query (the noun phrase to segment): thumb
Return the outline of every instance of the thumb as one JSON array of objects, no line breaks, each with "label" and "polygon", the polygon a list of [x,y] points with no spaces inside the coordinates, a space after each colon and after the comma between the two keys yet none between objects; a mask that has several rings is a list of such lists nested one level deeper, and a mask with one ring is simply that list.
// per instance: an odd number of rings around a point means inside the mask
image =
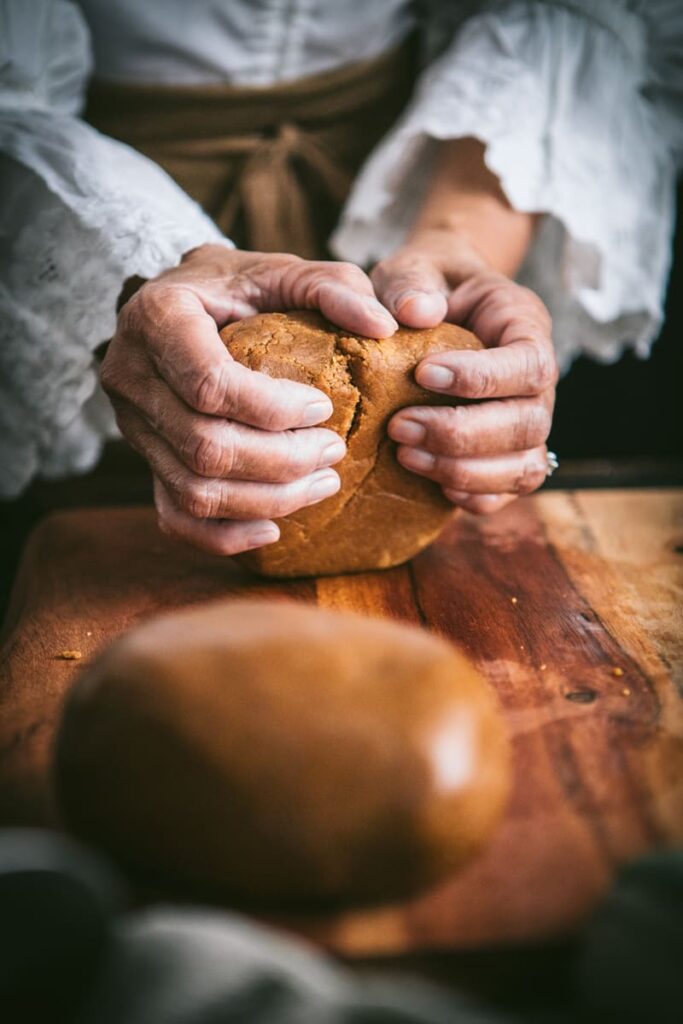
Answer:
[{"label": "thumb", "polygon": [[447,297],[450,290],[443,274],[433,263],[422,256],[412,255],[409,248],[378,263],[370,275],[378,298],[400,323],[411,328],[424,328],[436,326],[444,320],[448,307]]}]

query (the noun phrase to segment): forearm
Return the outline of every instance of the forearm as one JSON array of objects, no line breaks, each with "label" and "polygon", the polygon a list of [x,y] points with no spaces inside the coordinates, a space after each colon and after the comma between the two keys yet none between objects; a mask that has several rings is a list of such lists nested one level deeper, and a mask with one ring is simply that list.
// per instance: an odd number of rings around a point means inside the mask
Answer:
[{"label": "forearm", "polygon": [[407,240],[407,244],[419,244],[428,235],[432,246],[442,237],[444,245],[461,247],[463,263],[469,265],[481,261],[492,269],[513,277],[522,262],[532,239],[538,215],[516,211],[509,204],[502,190],[498,179],[487,167],[484,161],[484,145],[474,137],[440,142],[434,162],[432,173],[420,210]]}]

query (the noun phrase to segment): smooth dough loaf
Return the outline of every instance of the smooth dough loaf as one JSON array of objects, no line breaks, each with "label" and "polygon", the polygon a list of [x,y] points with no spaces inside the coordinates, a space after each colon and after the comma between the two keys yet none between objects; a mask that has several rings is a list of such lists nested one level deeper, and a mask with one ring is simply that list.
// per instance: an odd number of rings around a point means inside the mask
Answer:
[{"label": "smooth dough loaf", "polygon": [[168,896],[184,895],[256,907],[301,909],[382,901],[410,894],[453,874],[485,844],[498,820],[508,789],[508,750],[505,731],[489,686],[469,661],[446,641],[416,627],[284,601],[243,600],[218,602],[164,616],[125,635],[85,672],[70,694],[57,741],[56,780],[60,808],[68,828]]},{"label": "smooth dough loaf", "polygon": [[270,313],[247,318],[225,328],[220,335],[234,358],[250,368],[278,378],[284,377],[314,386],[330,396],[335,412],[325,426],[338,432],[347,442],[347,456],[336,468],[342,480],[338,494],[280,520],[281,537],[278,542],[240,556],[241,561],[263,575],[287,577],[336,574],[385,568],[406,562],[436,538],[452,516],[454,510],[437,485],[402,468],[395,457],[395,444],[387,437],[386,426],[394,412],[410,405],[450,404],[454,401],[425,391],[416,384],[413,372],[422,358],[432,352],[483,347],[474,334],[451,324],[420,330],[401,328],[393,337],[376,340],[348,334],[328,322],[318,313],[304,311],[284,314]]}]

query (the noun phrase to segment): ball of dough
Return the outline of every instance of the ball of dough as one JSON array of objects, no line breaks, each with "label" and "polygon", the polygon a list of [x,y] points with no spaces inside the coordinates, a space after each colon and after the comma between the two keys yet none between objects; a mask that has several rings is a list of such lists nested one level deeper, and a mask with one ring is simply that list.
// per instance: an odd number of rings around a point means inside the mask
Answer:
[{"label": "ball of dough", "polygon": [[415,892],[454,872],[487,842],[507,793],[508,767],[505,735],[489,687],[468,660],[443,640],[417,628],[287,601],[243,600],[206,605],[159,618],[119,639],[84,675],[69,696],[58,738],[55,767],[58,798],[66,824],[75,834],[103,849],[134,874],[153,879],[167,892],[267,908],[311,908],[381,901]]},{"label": "ball of dough", "polygon": [[428,353],[457,349],[480,349],[482,345],[472,333],[448,323],[419,331],[401,327],[393,337],[377,340],[351,335],[328,322],[318,312],[266,313],[235,322],[220,333],[233,358],[254,370],[312,385],[330,396],[335,411],[325,426],[338,432],[347,441],[347,455],[336,468],[341,478],[340,492],[322,502],[300,510],[280,521],[281,537],[277,543],[243,554],[240,560],[263,575],[284,577],[335,574],[385,568],[406,562],[435,539],[453,515],[453,507],[436,484],[404,469],[395,458],[396,445],[386,436],[387,423],[397,410],[414,405],[453,404],[453,400],[420,389],[414,378],[415,367]]}]

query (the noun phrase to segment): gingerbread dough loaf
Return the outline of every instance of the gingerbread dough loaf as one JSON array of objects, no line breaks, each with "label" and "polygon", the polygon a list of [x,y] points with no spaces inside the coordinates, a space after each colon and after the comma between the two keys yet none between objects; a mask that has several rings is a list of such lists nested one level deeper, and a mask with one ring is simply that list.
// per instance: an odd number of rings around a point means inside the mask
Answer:
[{"label": "gingerbread dough loaf", "polygon": [[302,909],[382,901],[408,895],[453,874],[485,844],[497,822],[508,790],[508,752],[505,733],[490,688],[469,661],[447,642],[415,627],[285,601],[239,600],[200,606],[154,620],[118,640],[81,678],[69,695],[57,743],[56,788],[66,826],[167,896],[181,895],[254,907]]},{"label": "gingerbread dough loaf", "polygon": [[347,456],[336,468],[342,480],[338,494],[280,520],[281,538],[277,543],[239,556],[245,564],[264,575],[288,577],[334,574],[386,568],[406,561],[428,545],[441,532],[454,511],[436,484],[407,471],[395,460],[395,445],[386,435],[387,422],[398,409],[413,405],[453,403],[417,386],[413,373],[420,360],[429,353],[454,349],[477,349],[483,346],[472,333],[451,324],[420,330],[402,328],[390,338],[375,340],[352,335],[329,323],[318,312],[266,313],[236,322],[223,330],[220,335],[234,358],[248,367],[275,377],[284,377],[315,386],[331,398],[335,411],[325,426],[338,432],[347,441]]}]

